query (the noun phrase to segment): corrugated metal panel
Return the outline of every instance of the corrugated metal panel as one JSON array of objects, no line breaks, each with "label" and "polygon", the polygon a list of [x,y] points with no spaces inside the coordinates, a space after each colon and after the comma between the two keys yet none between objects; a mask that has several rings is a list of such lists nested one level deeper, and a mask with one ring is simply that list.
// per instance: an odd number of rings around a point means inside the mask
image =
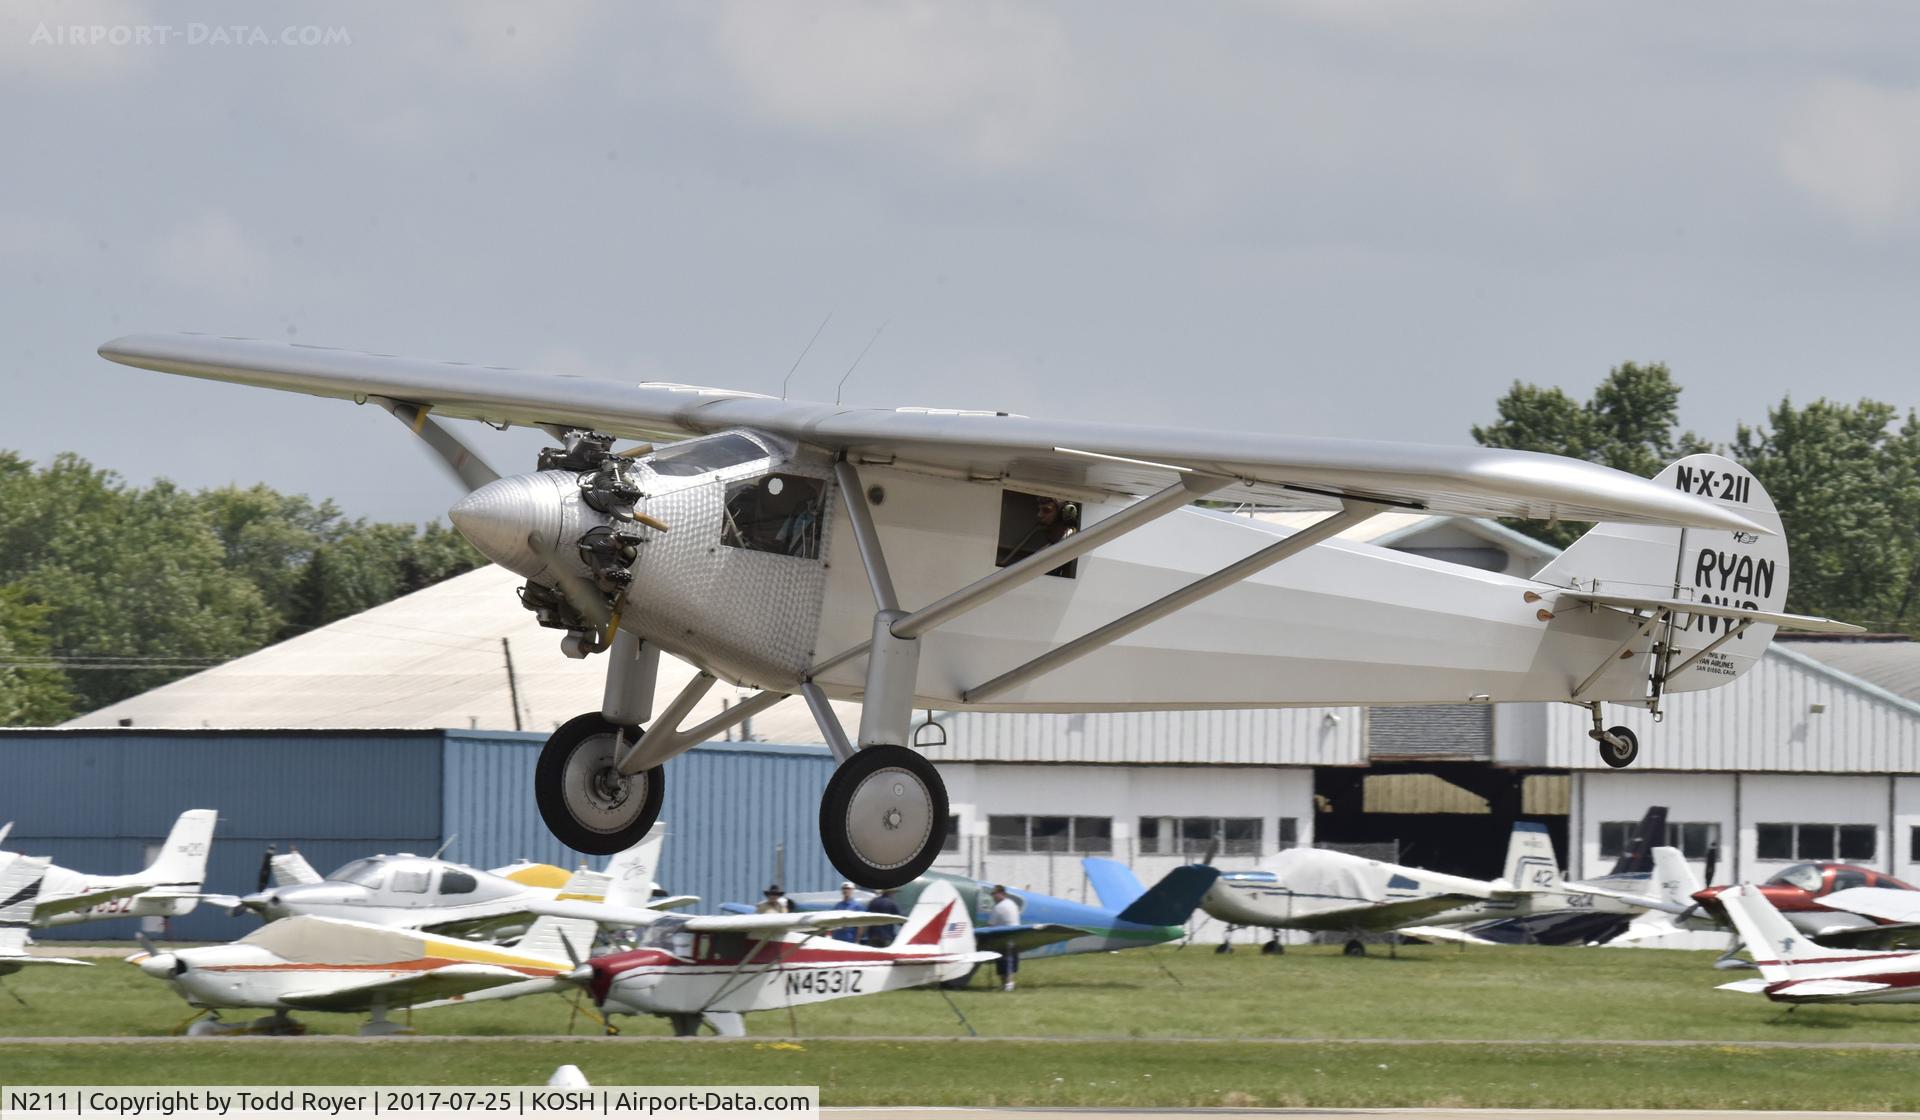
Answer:
[{"label": "corrugated metal panel", "polygon": [[[662,817],[671,829],[659,880],[675,893],[697,893],[711,906],[724,901],[756,901],[773,872],[775,844],[786,845],[787,875],[791,889],[824,889],[839,880],[819,848],[818,800],[833,769],[831,755],[822,747],[721,742],[701,745],[666,764],[666,796]],[[607,859],[581,857],[550,837],[532,798],[532,773],[545,736],[504,732],[449,731],[442,784],[447,831],[459,834],[449,857],[488,867],[520,857],[570,867],[583,862],[602,868]]]},{"label": "corrugated metal panel", "polygon": [[1360,708],[1294,708],[1282,709],[1067,714],[936,712],[936,720],[947,730],[948,744],[924,752],[937,761],[995,761],[1141,764],[1358,765],[1366,762],[1364,722]]},{"label": "corrugated metal panel", "polygon": [[162,838],[180,811],[211,807],[222,814],[216,836],[270,839],[279,836],[344,839],[438,833],[439,732],[195,732],[128,729],[124,731],[0,731],[0,772],[8,776],[0,804],[0,820],[15,819],[19,835],[80,837],[97,836]]},{"label": "corrugated metal panel", "polygon": [[[1734,771],[1893,773],[1920,773],[1920,705],[1833,671],[1803,655],[1775,647],[1741,679],[1723,688],[1668,696],[1664,721],[1656,725],[1644,711],[1617,706],[1606,708],[1607,723],[1633,727],[1641,742],[1635,769]],[[1548,764],[1555,767],[1604,769],[1589,737],[1590,717],[1578,708],[1561,704],[1551,708],[1546,724]]]},{"label": "corrugated metal panel", "polygon": [[1492,709],[1490,705],[1447,704],[1371,708],[1368,713],[1369,756],[1374,759],[1411,759],[1490,760],[1492,756]]}]

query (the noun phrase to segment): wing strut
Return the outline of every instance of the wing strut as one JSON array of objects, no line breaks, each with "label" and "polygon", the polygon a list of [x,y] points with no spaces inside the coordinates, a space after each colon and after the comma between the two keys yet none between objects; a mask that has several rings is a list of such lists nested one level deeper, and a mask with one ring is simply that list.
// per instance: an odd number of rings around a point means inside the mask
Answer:
[{"label": "wing strut", "polygon": [[1201,599],[1222,590],[1338,534],[1386,510],[1384,506],[1348,499],[1340,512],[1284,538],[1159,599],[1041,655],[962,694],[969,703],[984,701],[1087,655]]}]

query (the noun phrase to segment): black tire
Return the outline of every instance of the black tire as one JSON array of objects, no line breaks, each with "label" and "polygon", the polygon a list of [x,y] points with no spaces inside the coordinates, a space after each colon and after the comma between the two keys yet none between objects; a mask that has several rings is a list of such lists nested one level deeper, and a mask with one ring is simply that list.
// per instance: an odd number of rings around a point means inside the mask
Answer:
[{"label": "black tire", "polygon": [[[820,830],[824,851],[837,870],[858,886],[876,890],[901,888],[924,874],[939,854],[945,839],[949,806],[944,783],[935,767],[918,752],[900,745],[877,745],[861,749],[836,769],[821,800]],[[873,852],[862,853],[862,839],[870,840]],[[891,789],[873,779],[894,778]],[[906,829],[900,838],[885,834]]]},{"label": "black tire", "polygon": [[[608,798],[600,791],[586,788],[596,761],[582,751],[601,753],[610,767],[615,726],[597,712],[580,715],[559,727],[545,744],[535,770],[535,798],[543,820],[556,838],[575,851],[595,855],[611,855],[633,846],[653,827],[663,807],[665,782],[663,768],[657,767],[625,778],[619,798]],[[628,726],[624,740],[630,745],[639,735],[641,728]],[[583,816],[576,810],[598,805],[602,811],[592,816]]]},{"label": "black tire", "polygon": [[977,963],[963,976],[939,982],[939,987],[948,990],[964,990],[970,987],[980,971],[980,967]]},{"label": "black tire", "polygon": [[1285,950],[1282,943],[1275,939],[1263,944],[1261,950],[1264,955],[1283,955]]},{"label": "black tire", "polygon": [[1215,946],[1214,952],[1217,954],[1230,954],[1234,950],[1230,943],[1223,942]]},{"label": "black tire", "polygon": [[1354,938],[1345,943],[1343,950],[1343,955],[1351,957],[1366,956],[1366,946],[1360,939]]},{"label": "black tire", "polygon": [[1614,768],[1623,768],[1629,766],[1637,758],[1638,748],[1637,735],[1629,728],[1623,725],[1610,728],[1608,734],[1619,742],[1619,746],[1607,741],[1598,742],[1598,748],[1601,759],[1608,766]]}]

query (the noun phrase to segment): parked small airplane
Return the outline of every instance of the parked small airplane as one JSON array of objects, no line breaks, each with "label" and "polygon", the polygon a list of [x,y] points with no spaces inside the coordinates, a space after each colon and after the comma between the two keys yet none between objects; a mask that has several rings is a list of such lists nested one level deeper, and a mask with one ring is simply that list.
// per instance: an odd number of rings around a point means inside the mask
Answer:
[{"label": "parked small airplane", "polygon": [[[992,925],[991,882],[944,872],[930,872],[895,893],[898,904],[909,910],[931,882],[946,882],[954,888],[964,909],[973,915],[975,940],[981,949],[995,954],[1015,950],[1025,959],[1148,947],[1185,937],[1185,924],[1220,873],[1210,866],[1191,865],[1174,869],[1149,889],[1124,864],[1102,857],[1084,857],[1081,864],[1100,904],[1093,905],[1012,887],[1006,891],[1020,909],[1021,923],[1008,926]],[[835,911],[842,901],[839,892],[804,892],[787,896],[797,912]],[[727,902],[720,909],[734,913],[752,913],[751,905]],[[857,891],[855,897],[863,908],[871,901],[874,891]]]},{"label": "parked small airplane", "polygon": [[[79,872],[51,864],[47,865],[34,911],[33,926],[43,928],[120,917],[177,917],[191,912],[200,898],[217,815],[213,809],[194,809],[181,814],[174,824],[153,863],[142,871],[121,875],[101,875]],[[26,858],[12,853],[0,853],[0,863]]]},{"label": "parked small airplane", "polygon": [[[1229,927],[1220,951],[1230,951],[1233,930],[1242,927],[1347,933],[1346,954],[1365,955],[1362,934],[1401,931],[1449,914],[1466,915],[1468,921],[1484,920],[1485,912],[1465,908],[1491,901],[1523,907],[1535,894],[1557,888],[1561,879],[1545,824],[1518,822],[1514,827],[1502,878],[1490,882],[1382,862],[1327,849],[1291,847],[1263,860],[1260,870],[1223,872],[1201,901],[1203,910]],[[1285,951],[1277,936],[1262,946],[1265,953]]]},{"label": "parked small airplane", "polygon": [[[1849,901],[1861,898],[1853,892],[1861,888],[1892,892],[1915,892],[1915,887],[1881,871],[1840,863],[1823,862],[1793,864],[1752,889],[1764,894],[1773,908],[1804,935],[1829,945],[1871,944],[1892,921],[1847,905]],[[1693,901],[1712,918],[1724,924],[1729,918],[1721,900],[1729,886],[1710,886],[1694,894]],[[1870,900],[1881,896],[1867,895]]]},{"label": "parked small airplane", "polygon": [[[230,944],[162,950],[151,946],[127,959],[147,975],[168,983],[191,1005],[213,1016],[194,1024],[189,1034],[258,1033],[303,1033],[305,1028],[289,1016],[292,1011],[363,1012],[371,1015],[360,1034],[391,1034],[405,1029],[387,1018],[389,1012],[429,1001],[566,972],[580,953],[587,951],[598,929],[591,918],[540,917],[515,947],[505,948],[422,932],[325,917],[299,916],[272,922]],[[221,1009],[264,1008],[274,1013],[248,1024],[228,1024],[218,1019]]]},{"label": "parked small airplane", "polygon": [[1716,897],[1723,911],[1734,924],[1760,970],[1762,977],[1719,985],[1722,990],[1763,994],[1772,1001],[1788,1003],[1883,1003],[1920,1001],[1920,954],[1827,947],[1814,944],[1773,905],[1770,894],[1750,884],[1720,889]]},{"label": "parked small airplane", "polygon": [[0,865],[0,976],[9,975],[29,966],[54,965],[86,965],[90,962],[66,958],[38,956],[28,952],[28,932],[32,925],[35,907],[50,861],[43,857],[17,857]]},{"label": "parked small airplane", "polygon": [[[239,898],[219,896],[220,902],[255,912],[269,921],[299,915],[340,918],[396,928],[415,928],[450,936],[497,940],[518,934],[532,921],[534,903],[571,899],[597,902],[616,892],[622,901],[665,910],[699,901],[693,896],[650,898],[667,830],[658,824],[638,845],[614,856],[604,873],[581,869],[559,887],[533,886],[499,874],[440,859],[404,853],[372,856],[350,862],[324,878],[285,884]],[[313,872],[297,854],[272,857],[275,877],[306,879]]]},{"label": "parked small airplane", "polygon": [[[805,697],[840,765],[824,792],[819,820],[825,853],[849,880],[871,888],[904,886],[929,868],[943,847],[949,807],[940,773],[908,744],[914,708],[1066,712],[1564,700],[1587,707],[1603,760],[1624,767],[1639,751],[1633,731],[1605,723],[1604,702],[1659,709],[1666,694],[1727,685],[1757,662],[1777,627],[1852,632],[1845,623],[1784,614],[1789,562],[1777,512],[1753,475],[1722,456],[1689,455],[1649,481],[1583,461],[1522,452],[1065,422],[947,409],[861,409],[679,384],[594,382],[505,369],[205,335],[134,335],[103,344],[102,356],[133,367],[376,404],[408,424],[470,490],[449,517],[482,554],[529,580],[519,595],[571,657],[611,651],[603,703],[553,733],[536,768],[534,795],[549,829],[574,850],[610,854],[642,837],[662,810],[665,760],[792,695]],[[1334,538],[1389,510],[1600,522],[1531,580]],[[564,445],[541,452],[535,473],[502,478],[428,413],[542,428]],[[1331,510],[1327,519],[1297,532],[1190,506],[1225,498],[1278,508]],[[664,648],[703,671],[653,720],[658,651]],[[688,729],[680,726],[719,678],[761,691]],[[858,735],[843,730],[828,698],[862,700]],[[615,438],[679,441],[614,451]]]},{"label": "parked small airplane", "polygon": [[[625,913],[626,923],[642,931],[642,940],[635,949],[590,959],[567,972],[444,1001],[465,1003],[581,988],[590,993],[602,1016],[652,1014],[669,1019],[677,1035],[694,1035],[703,1023],[719,1035],[744,1034],[741,1015],[960,979],[997,954],[977,950],[972,922],[951,883],[937,881],[926,885],[906,917],[847,911],[687,917],[640,909]],[[889,946],[879,947],[822,936],[838,928],[899,925],[899,933]],[[578,903],[556,903],[542,909],[555,914],[583,913]]]}]

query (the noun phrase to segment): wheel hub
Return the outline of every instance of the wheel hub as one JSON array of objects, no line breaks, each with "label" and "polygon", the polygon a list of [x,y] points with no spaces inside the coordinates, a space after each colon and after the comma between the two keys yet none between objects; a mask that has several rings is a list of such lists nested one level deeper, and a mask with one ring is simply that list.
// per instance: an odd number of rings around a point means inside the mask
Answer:
[{"label": "wheel hub", "polygon": [[932,826],[932,795],[917,777],[906,770],[890,767],[876,771],[860,783],[849,800],[846,823],[848,843],[861,858],[876,868],[888,869],[906,864],[919,854]]},{"label": "wheel hub", "polygon": [[633,795],[644,790],[645,775],[621,775],[615,760],[616,737],[610,733],[583,738],[567,759],[564,780],[564,794],[568,813],[584,827],[599,832],[615,832],[631,823],[644,806],[645,798]]}]

